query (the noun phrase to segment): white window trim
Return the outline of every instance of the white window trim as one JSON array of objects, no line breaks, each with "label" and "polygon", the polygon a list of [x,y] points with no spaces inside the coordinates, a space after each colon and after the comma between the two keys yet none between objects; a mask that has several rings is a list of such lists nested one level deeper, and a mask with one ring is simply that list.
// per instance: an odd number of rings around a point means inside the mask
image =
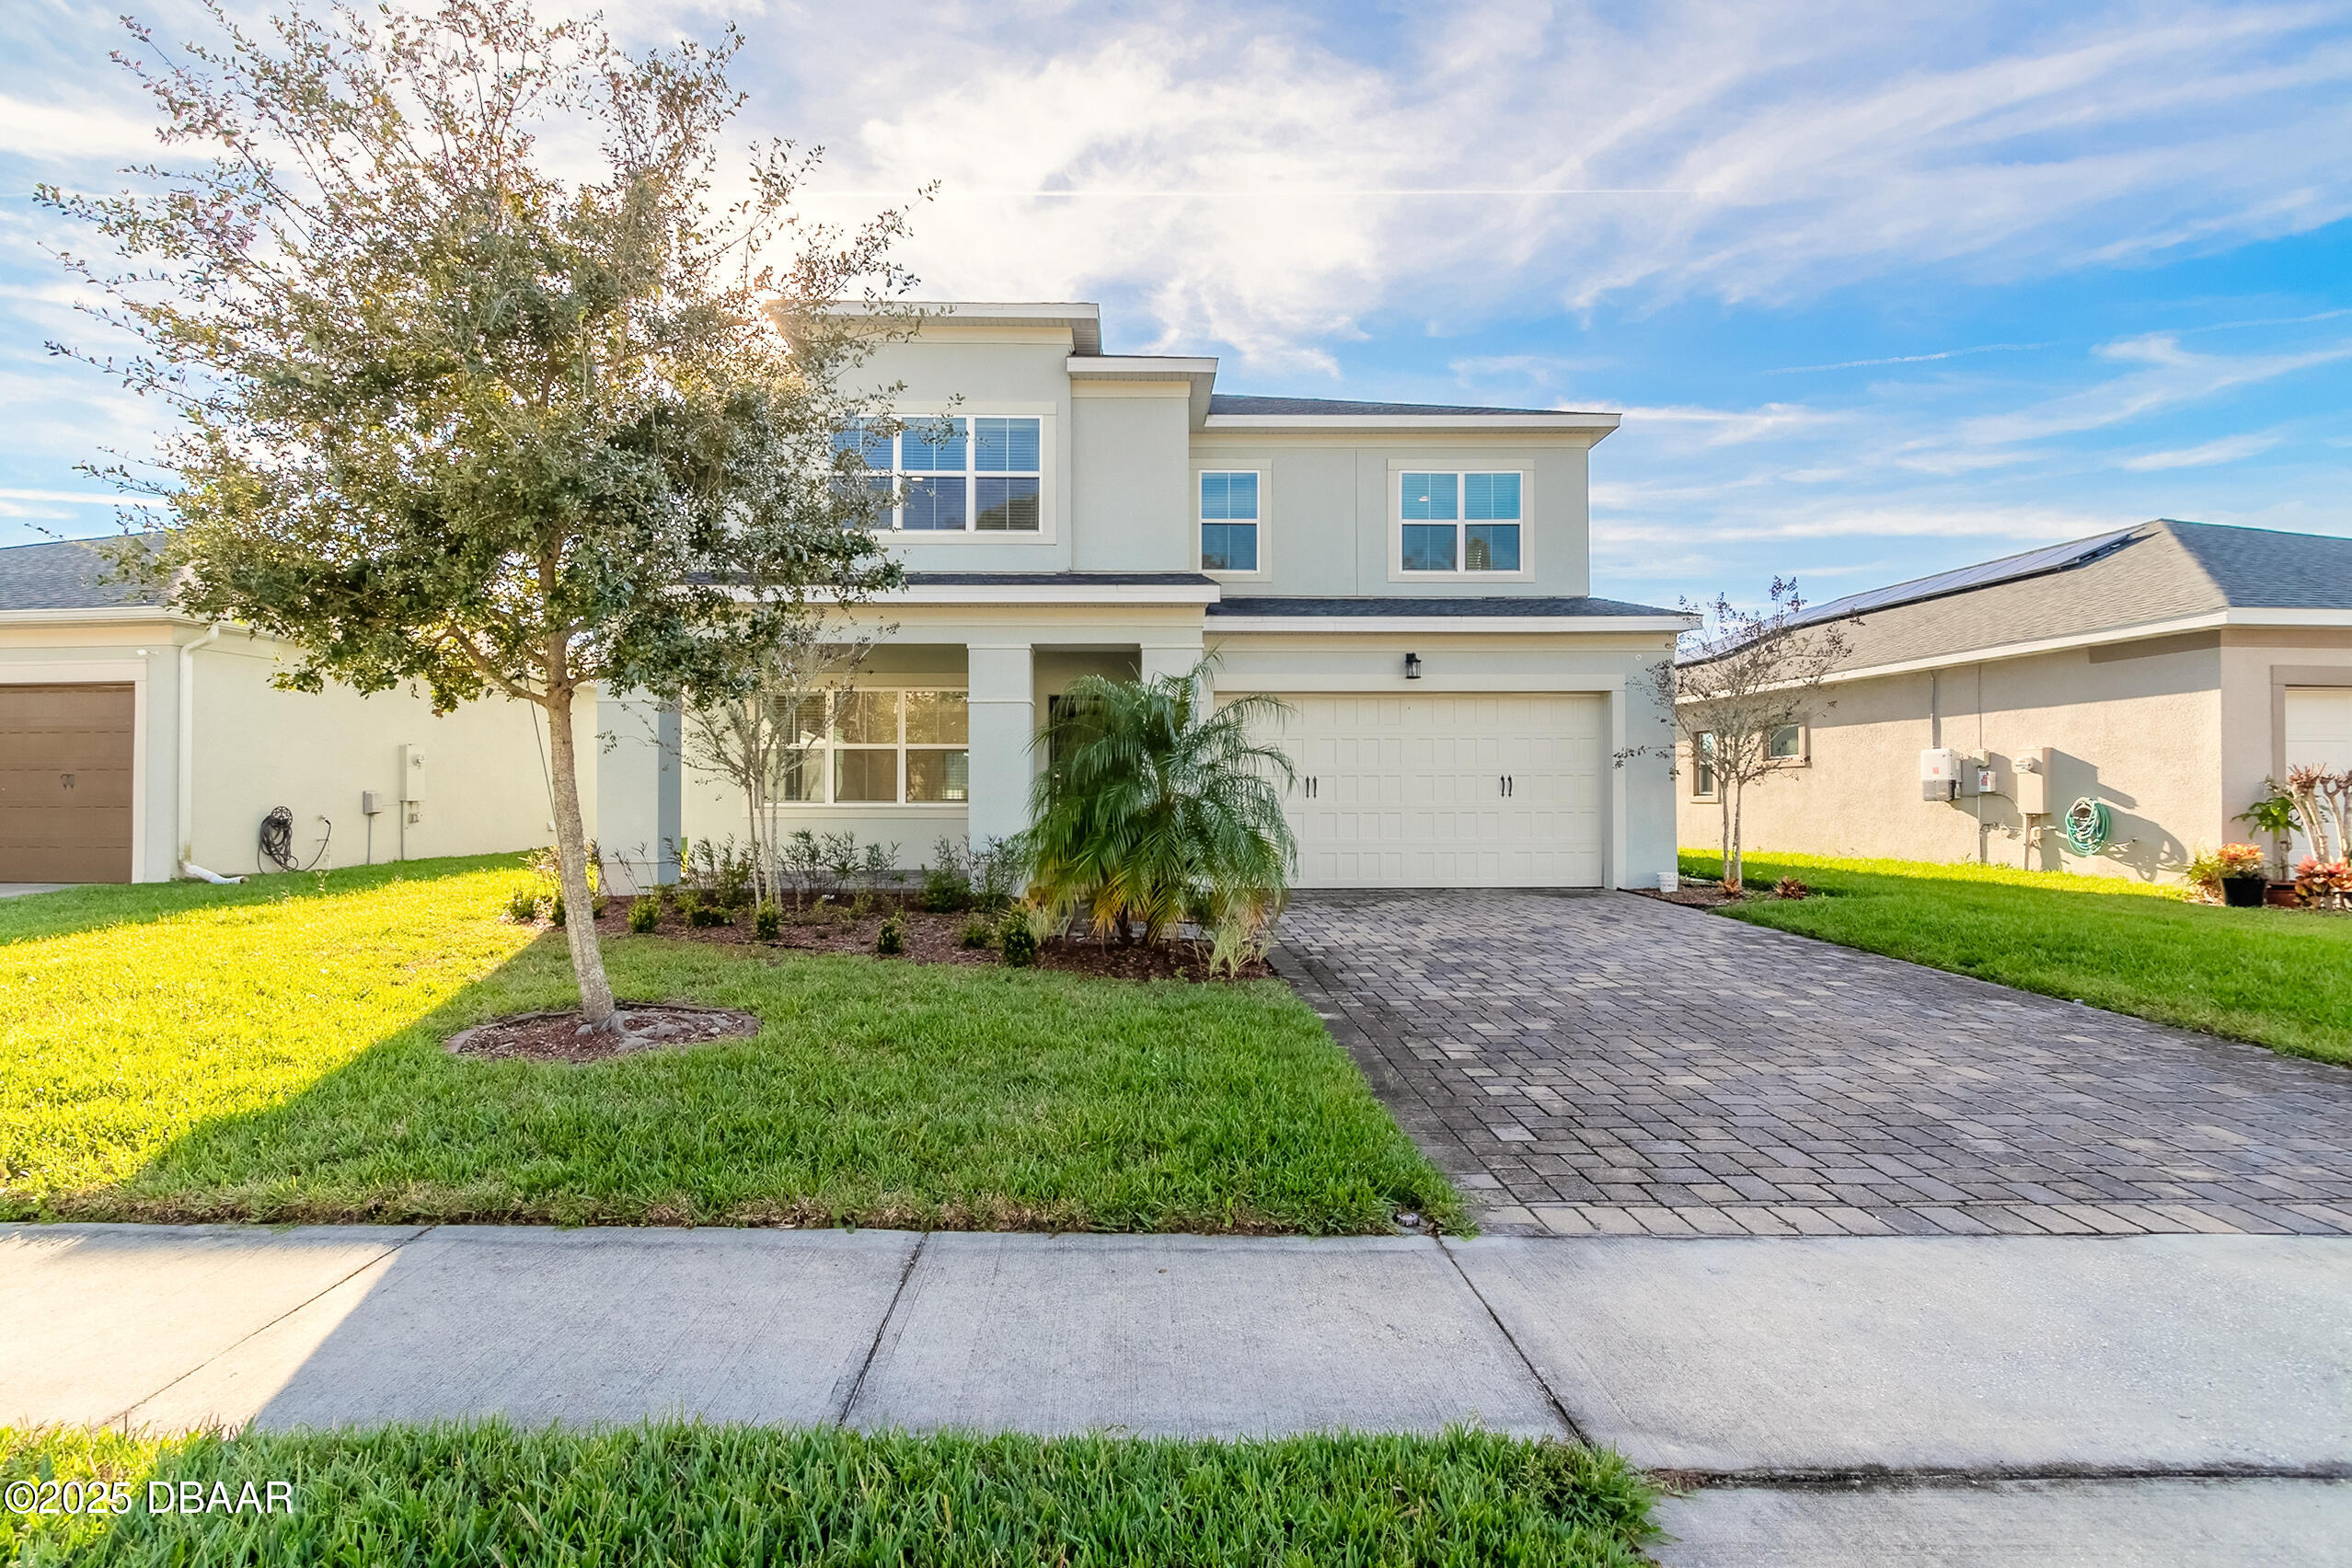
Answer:
[{"label": "white window trim", "polygon": [[[816,768],[825,799],[813,801],[771,801],[769,810],[775,813],[821,813],[847,814],[872,812],[963,814],[969,809],[970,700],[968,684],[911,678],[893,681],[859,681],[847,687],[829,689],[821,694],[826,704],[826,738],[806,751]],[[903,700],[899,703],[898,740],[891,745],[837,743],[831,738],[838,700],[845,691],[935,692],[962,694],[966,699],[967,736],[964,743],[911,743],[905,738],[906,710]],[[850,749],[892,750],[897,757],[897,799],[887,801],[834,801],[834,752],[844,745]],[[967,757],[966,799],[960,801],[914,801],[906,800],[907,776],[906,755],[912,751],[963,751]]]},{"label": "white window trim", "polygon": [[[1060,471],[1055,405],[1000,404],[983,407],[947,406],[895,409],[888,416],[904,426],[939,419],[1026,418],[1040,421],[1039,482],[1039,528],[1034,531],[980,531],[971,525],[961,531],[906,530],[897,525],[896,509],[893,511],[891,525],[871,530],[876,537],[891,547],[938,546],[951,548],[1009,544],[1025,546],[1057,542],[1056,474]],[[977,429],[968,429],[966,478],[968,483],[983,477],[976,468]],[[967,497],[968,519],[976,523],[976,484]],[[893,478],[907,478],[905,472],[893,468]]]},{"label": "white window trim", "polygon": [[[1524,462],[1485,461],[1457,455],[1422,460],[1390,459],[1387,488],[1388,536],[1388,576],[1390,582],[1461,583],[1522,583],[1535,581],[1535,532],[1533,522],[1537,503],[1532,467]],[[1515,472],[1520,477],[1520,568],[1513,571],[1473,571],[1459,564],[1467,558],[1466,545],[1457,550],[1457,567],[1451,571],[1405,571],[1402,560],[1403,517],[1401,501],[1402,478],[1407,472],[1456,474]],[[1456,518],[1458,543],[1463,538],[1460,531],[1470,520]]]},{"label": "white window trim", "polygon": [[1195,568],[1218,582],[1259,582],[1271,577],[1270,470],[1263,463],[1198,463],[1193,467],[1191,506],[1193,516],[1193,558],[1196,563],[1200,559],[1202,528],[1209,520],[1202,517],[1201,481],[1204,475],[1212,473],[1231,474],[1249,473],[1256,475],[1258,490],[1257,546],[1257,569],[1251,571],[1240,571]]}]

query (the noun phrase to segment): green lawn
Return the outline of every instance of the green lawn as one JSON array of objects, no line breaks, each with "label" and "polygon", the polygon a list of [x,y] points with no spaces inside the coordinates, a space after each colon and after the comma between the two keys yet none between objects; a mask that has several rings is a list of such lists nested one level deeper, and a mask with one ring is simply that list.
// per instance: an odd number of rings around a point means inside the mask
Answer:
[{"label": "green lawn", "polygon": [[452,1058],[441,1043],[469,1022],[576,1002],[560,936],[502,924],[495,911],[522,876],[511,857],[259,879],[243,885],[92,889],[0,901],[0,1218],[553,1221],[560,1223],[799,1223],[1136,1230],[1378,1232],[1403,1208],[1460,1228],[1460,1201],[1388,1116],[1319,1020],[1278,982],[1210,986],[1119,983],[1062,974],[712,947],[642,936],[605,943],[618,995],[743,1007],[767,1022],[758,1037],[581,1066]]},{"label": "green lawn", "polygon": [[[1823,895],[1794,902],[1756,897],[1721,911],[1738,918],[2042,993],[2335,1063],[2352,1063],[2352,917],[2279,909],[2237,910],[2185,902],[2176,891],[2114,879],[1993,868],[1751,853],[1745,859],[1748,888],[1766,891],[1782,875],[1794,875]],[[1721,857],[1685,851],[1679,860],[1686,875],[1719,877]]]},{"label": "green lawn", "polygon": [[[0,1516],[0,1555],[29,1564],[420,1564],[748,1563],[904,1564],[1563,1564],[1634,1568],[1653,1530],[1648,1486],[1614,1454],[1459,1430],[1438,1438],[1335,1435],[1239,1443],[887,1435],[679,1424],[572,1435],[490,1424],[330,1435],[200,1437],[163,1443],[73,1432],[0,1432],[0,1479],[121,1480],[134,1502],[119,1519]],[[292,1482],[292,1512],[187,1515],[147,1513],[148,1482],[225,1484],[229,1500],[274,1480]]]}]

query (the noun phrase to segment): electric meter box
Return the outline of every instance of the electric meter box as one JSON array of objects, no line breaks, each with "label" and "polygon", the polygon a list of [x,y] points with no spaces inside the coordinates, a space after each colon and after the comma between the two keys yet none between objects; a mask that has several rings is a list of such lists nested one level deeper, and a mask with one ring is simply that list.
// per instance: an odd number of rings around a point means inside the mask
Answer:
[{"label": "electric meter box", "polygon": [[2019,756],[2014,765],[2013,796],[2020,814],[2029,817],[2050,814],[2049,778],[2053,763],[2053,748],[2044,747],[2035,753]]},{"label": "electric meter box", "polygon": [[1960,788],[1960,770],[1964,761],[1954,748],[1938,747],[1924,749],[1920,755],[1920,778],[1922,801],[1950,801],[1958,798]]}]

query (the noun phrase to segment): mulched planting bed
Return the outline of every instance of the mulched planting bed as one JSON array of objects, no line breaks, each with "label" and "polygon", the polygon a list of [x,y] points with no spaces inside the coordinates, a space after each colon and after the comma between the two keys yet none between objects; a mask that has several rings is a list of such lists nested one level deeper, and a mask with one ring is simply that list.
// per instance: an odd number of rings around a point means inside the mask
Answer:
[{"label": "mulched planting bed", "polygon": [[579,1010],[526,1014],[496,1020],[461,1032],[451,1038],[446,1048],[453,1054],[488,1059],[514,1059],[545,1062],[588,1063],[646,1051],[755,1035],[763,1026],[757,1016],[738,1010],[676,1004],[623,1004],[616,1009],[624,1032],[584,1032]]},{"label": "mulched planting bed", "polygon": [[1719,882],[1701,882],[1684,877],[1676,892],[1669,893],[1652,888],[1629,890],[1654,900],[1689,906],[1711,908],[1740,901],[1738,896],[1727,894]]},{"label": "mulched planting bed", "polygon": [[[999,964],[1002,959],[994,948],[965,948],[961,936],[973,913],[928,911],[876,895],[867,915],[852,917],[847,909],[820,915],[805,911],[797,924],[789,910],[778,940],[764,942],[753,935],[750,910],[738,911],[732,925],[691,928],[674,908],[663,917],[654,934],[669,938],[769,951],[874,954],[878,934],[885,917],[895,908],[904,927],[905,952],[894,957],[917,963]],[[1064,936],[1043,945],[1035,967],[1134,980],[1226,981],[1226,974],[1209,974],[1209,943],[1182,938],[1150,949]],[[596,922],[600,937],[628,938],[628,913],[635,899],[614,895]],[[1270,978],[1274,971],[1262,959],[1241,966],[1238,979]]]}]

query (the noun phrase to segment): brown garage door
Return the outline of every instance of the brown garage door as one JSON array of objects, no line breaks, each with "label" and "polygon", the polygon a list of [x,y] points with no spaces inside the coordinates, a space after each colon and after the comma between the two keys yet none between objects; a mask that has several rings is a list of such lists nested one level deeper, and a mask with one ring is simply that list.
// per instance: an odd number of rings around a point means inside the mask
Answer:
[{"label": "brown garage door", "polygon": [[124,882],[131,881],[133,695],[131,685],[0,686],[0,882]]}]

